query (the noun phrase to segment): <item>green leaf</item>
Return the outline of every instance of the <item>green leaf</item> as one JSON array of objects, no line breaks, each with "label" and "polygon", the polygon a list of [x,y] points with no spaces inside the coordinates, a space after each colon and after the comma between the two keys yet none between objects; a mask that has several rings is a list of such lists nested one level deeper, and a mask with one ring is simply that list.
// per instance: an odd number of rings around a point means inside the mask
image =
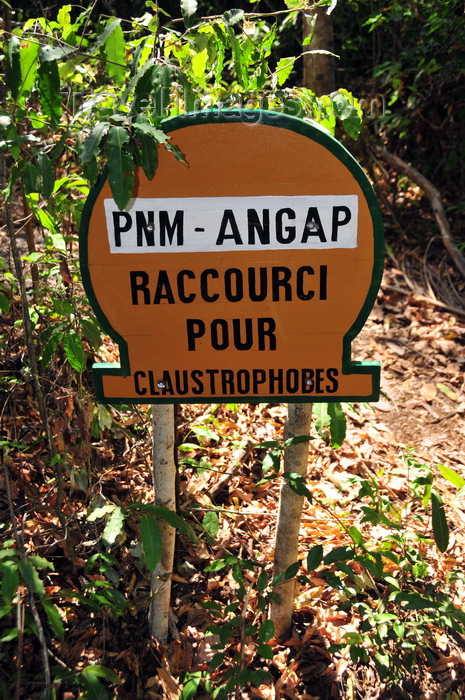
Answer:
[{"label": "green leaf", "polygon": [[372,558],[368,556],[356,556],[353,561],[357,561],[360,563],[375,577],[381,578],[383,575],[383,571],[382,562],[380,563]]},{"label": "green leaf", "polygon": [[392,600],[396,603],[402,603],[402,607],[407,610],[422,610],[434,608],[438,605],[434,603],[429,599],[416,592],[400,591],[392,595]]},{"label": "green leaf", "polygon": [[262,464],[262,472],[265,473],[271,468],[277,473],[279,470],[281,462],[281,454],[280,450],[275,450],[273,449],[265,455]]},{"label": "green leaf", "polygon": [[38,171],[40,176],[41,184],[41,193],[44,198],[48,199],[51,195],[53,193],[55,181],[55,173],[51,161],[45,153],[40,153],[37,158]]},{"label": "green leaf", "polygon": [[122,507],[118,506],[117,505],[111,514],[105,526],[102,536],[102,541],[105,547],[112,547],[117,543],[119,538],[123,531],[124,525],[124,511]]},{"label": "green leaf", "polygon": [[110,697],[110,694],[106,687],[102,685],[98,679],[102,678],[110,683],[120,685],[121,681],[117,674],[105,667],[98,665],[88,666],[80,672],[77,677],[77,681],[80,686],[84,687],[86,693],[85,700],[109,700],[114,696],[113,692]]},{"label": "green leaf", "polygon": [[243,89],[247,90],[249,87],[249,83],[246,66],[243,61],[243,52],[242,47],[238,40],[233,27],[227,25],[227,30],[230,42],[233,58],[233,62],[237,81]]},{"label": "green leaf", "polygon": [[270,619],[263,622],[260,626],[258,632],[258,637],[261,643],[265,643],[271,640],[274,636],[275,631],[275,627],[274,622]]},{"label": "green leaf", "polygon": [[355,140],[357,139],[359,135],[361,130],[362,120],[355,110],[353,110],[350,115],[342,119],[342,124],[345,130],[349,136]]},{"label": "green leaf", "polygon": [[214,511],[208,511],[205,515],[202,521],[202,524],[205,529],[212,537],[216,537],[219,530],[219,519],[217,513]]},{"label": "green leaf", "polygon": [[452,390],[449,386],[443,383],[437,383],[436,386],[439,391],[452,400],[455,401],[457,400],[457,396],[456,392]]},{"label": "green leaf", "polygon": [[289,438],[285,440],[284,445],[284,447],[288,447],[293,445],[300,444],[308,442],[313,439],[311,436],[307,435],[301,435],[299,436],[294,436]]},{"label": "green leaf", "polygon": [[42,47],[41,52],[41,60],[48,61],[53,61],[62,60],[77,50],[73,47],[60,46],[54,47],[47,45]]},{"label": "green leaf", "polygon": [[331,104],[334,114],[341,119],[344,129],[353,139],[357,139],[361,129],[361,123],[363,114],[357,101],[351,93],[344,89],[340,89],[331,95]]},{"label": "green leaf", "polygon": [[381,614],[376,614],[373,619],[377,623],[381,623],[390,622],[394,620],[398,620],[397,615],[388,613],[379,613]]},{"label": "green leaf", "polygon": [[342,636],[343,641],[349,644],[359,644],[363,643],[363,638],[361,634],[357,632],[347,632]]},{"label": "green leaf", "polygon": [[94,508],[87,516],[87,520],[90,522],[94,522],[102,519],[108,514],[113,512],[116,507],[114,504],[106,504],[106,505]]},{"label": "green leaf", "polygon": [[290,580],[294,578],[297,574],[299,570],[301,563],[300,561],[296,561],[288,567],[284,573],[284,580]]},{"label": "green leaf", "polygon": [[3,313],[7,314],[9,312],[10,308],[10,302],[7,296],[2,292],[0,292],[0,309]]},{"label": "green leaf", "polygon": [[2,573],[1,588],[3,601],[12,601],[19,584],[18,561],[3,561],[0,566],[0,572]]},{"label": "green leaf", "polygon": [[146,122],[140,121],[136,121],[133,125],[135,130],[146,134],[151,136],[156,142],[166,145],[169,143],[170,137],[162,130]]},{"label": "green leaf", "polygon": [[37,72],[37,84],[40,102],[45,116],[49,118],[52,123],[58,124],[62,113],[60,87],[60,81],[58,65],[56,60],[50,61],[43,58],[44,52],[42,47],[39,56],[40,60]]},{"label": "green leaf", "polygon": [[257,648],[257,653],[263,658],[267,660],[272,660],[274,656],[274,652],[271,646],[270,646],[266,644],[259,644]]},{"label": "green leaf", "polygon": [[7,43],[5,60],[6,58],[5,72],[6,82],[9,89],[14,100],[16,100],[19,94],[22,77],[21,74],[20,51],[20,41],[18,37],[13,35],[9,39]]},{"label": "green leaf", "polygon": [[439,551],[444,552],[447,550],[449,542],[449,530],[443,504],[440,496],[436,491],[432,491],[431,494],[432,516],[432,523],[434,538]]},{"label": "green leaf", "polygon": [[60,342],[64,339],[65,335],[61,330],[52,334],[48,339],[43,347],[41,358],[41,362],[43,367],[47,367],[55,353]]},{"label": "green leaf", "polygon": [[39,178],[39,172],[36,166],[32,163],[27,162],[24,168],[23,175],[23,184],[25,193],[28,194],[35,192],[38,192],[39,186],[38,182]]},{"label": "green leaf", "polygon": [[158,151],[157,144],[153,137],[145,133],[141,133],[139,136],[141,164],[142,167],[147,179],[151,180],[154,176],[158,165]]},{"label": "green leaf", "polygon": [[91,162],[98,155],[100,142],[109,129],[110,128],[110,124],[106,122],[98,122],[92,129],[87,137],[83,141],[78,148],[78,154],[81,164],[85,165]]},{"label": "green leaf", "polygon": [[307,555],[307,570],[311,571],[315,570],[321,563],[323,559],[323,547],[321,544],[317,544],[310,549]]},{"label": "green leaf", "polygon": [[327,567],[327,565],[339,562],[350,560],[354,558],[354,550],[349,546],[341,546],[335,548],[328,553],[324,558],[324,563]]},{"label": "green leaf", "polygon": [[18,634],[18,630],[16,627],[8,630],[6,630],[0,634],[0,643],[8,642],[13,640],[17,638]]},{"label": "green leaf", "polygon": [[124,84],[127,66],[126,65],[125,44],[123,32],[120,25],[121,21],[120,19],[117,20],[110,20],[109,25],[113,29],[105,41],[104,45],[104,49],[107,60],[107,69],[110,76],[120,88]]},{"label": "green leaf", "polygon": [[71,28],[71,18],[70,14],[71,10],[71,5],[67,4],[60,8],[57,14],[57,21],[62,29],[65,31],[69,31]]},{"label": "green leaf", "polygon": [[147,567],[152,574],[160,559],[162,550],[162,543],[160,529],[157,520],[151,515],[143,515],[140,522],[142,543]]},{"label": "green leaf", "polygon": [[307,487],[305,478],[301,475],[297,473],[289,472],[284,472],[283,476],[287,481],[290,488],[296,493],[302,496],[306,496],[312,503],[312,495]]},{"label": "green leaf", "polygon": [[374,659],[377,669],[380,674],[381,678],[383,678],[389,673],[390,661],[389,655],[379,651],[374,654]]},{"label": "green leaf", "polygon": [[110,429],[112,425],[113,421],[112,415],[110,411],[102,404],[97,404],[97,419],[100,430],[106,429]]},{"label": "green leaf", "polygon": [[223,663],[224,659],[224,653],[220,652],[217,652],[213,657],[210,663],[209,668],[210,674],[214,671]]},{"label": "green leaf", "polygon": [[458,488],[462,488],[465,487],[465,479],[459,474],[454,470],[448,467],[438,464],[438,468],[441,474],[445,479]]},{"label": "green leaf", "polygon": [[[34,212],[38,220],[43,227],[53,235],[50,238],[56,237],[51,244],[66,253],[66,248],[64,242],[63,236],[58,232],[57,225],[57,220],[52,217],[49,212],[44,209],[36,209]],[[47,247],[50,248],[50,246],[47,241]]]},{"label": "green leaf", "polygon": [[197,0],[181,0],[180,5],[182,14],[184,18],[188,18],[195,14],[197,10],[198,4]]},{"label": "green leaf", "polygon": [[185,683],[183,688],[179,696],[179,700],[191,700],[196,694],[200,684],[201,680],[200,674],[198,677],[192,677]]},{"label": "green leaf", "polygon": [[257,591],[260,593],[264,591],[267,585],[268,581],[268,576],[266,571],[262,570],[257,580]]},{"label": "green leaf", "polygon": [[24,97],[29,94],[36,77],[36,67],[39,50],[39,43],[33,43],[27,44],[21,48],[20,55],[21,73],[22,83],[19,97]]},{"label": "green leaf", "polygon": [[245,15],[244,10],[240,9],[232,9],[227,11],[222,15],[226,25],[231,26],[236,24],[243,19]]},{"label": "green leaf", "polygon": [[86,360],[84,351],[80,337],[74,329],[72,329],[65,335],[63,343],[67,360],[73,369],[78,372],[83,372],[86,368]]},{"label": "green leaf", "polygon": [[101,333],[100,328],[94,320],[90,318],[84,318],[80,320],[81,329],[82,333],[91,346],[94,350],[98,350],[101,344]]},{"label": "green leaf", "polygon": [[162,506],[140,503],[133,503],[132,507],[152,515],[163,520],[182,533],[188,536],[192,540],[194,540],[190,527],[184,520],[173,511]]},{"label": "green leaf", "polygon": [[208,52],[206,48],[201,51],[195,54],[191,61],[192,72],[196,82],[203,88],[206,88],[206,72],[208,60]]},{"label": "green leaf", "polygon": [[315,428],[317,432],[321,439],[325,440],[326,436],[323,428],[330,426],[330,418],[328,412],[328,404],[323,402],[315,404],[313,408],[313,413],[316,419],[315,424]]},{"label": "green leaf", "polygon": [[214,561],[205,568],[206,571],[217,571],[222,569],[226,567],[228,564],[224,559],[220,559]]},{"label": "green leaf", "polygon": [[343,442],[346,435],[346,420],[345,415],[341,407],[341,403],[328,403],[327,410],[330,420],[330,435],[332,446],[339,447]]},{"label": "green leaf", "polygon": [[302,0],[285,0],[285,3],[288,8],[292,10],[293,9],[301,9],[302,7]]},{"label": "green leaf", "polygon": [[140,144],[141,164],[145,174],[149,180],[153,178],[158,164],[158,155],[157,144],[162,143],[166,145],[168,143],[169,137],[161,130],[143,121],[136,121],[133,126]]},{"label": "green leaf", "polygon": [[105,44],[107,40],[116,29],[121,23],[121,19],[115,19],[109,21],[106,26],[102,33],[98,36],[95,42],[88,50],[89,54],[93,54],[100,50]]},{"label": "green leaf", "polygon": [[38,569],[48,569],[54,571],[55,569],[54,564],[48,560],[38,555],[29,555],[28,560]]},{"label": "green leaf", "polygon": [[138,71],[129,82],[123,95],[122,99],[129,96],[131,89],[134,88],[134,97],[131,106],[131,115],[139,115],[149,109],[154,105],[155,91],[160,84],[160,79],[163,80],[162,67],[152,58],[147,61]]},{"label": "green leaf", "polygon": [[276,67],[276,77],[278,85],[281,86],[285,83],[289,76],[293,68],[295,61],[294,56],[289,58],[281,58],[278,63]]},{"label": "green leaf", "polygon": [[45,611],[50,625],[53,630],[58,637],[63,643],[64,639],[64,628],[62,619],[56,606],[50,601],[45,598],[42,601],[42,606]]},{"label": "green leaf", "polygon": [[44,585],[42,581],[39,577],[38,572],[29,559],[20,559],[19,562],[19,569],[23,578],[30,589],[32,591],[42,597],[45,595],[45,590]]},{"label": "green leaf", "polygon": [[359,546],[363,544],[364,540],[364,538],[362,534],[358,528],[354,526],[350,526],[349,531],[349,533],[353,540],[355,544]]},{"label": "green leaf", "polygon": [[118,126],[112,126],[107,137],[106,145],[108,160],[108,177],[113,197],[119,209],[122,210],[126,207],[132,195],[134,180],[134,164],[132,156],[125,150],[125,146],[129,141],[129,133],[124,127]]}]

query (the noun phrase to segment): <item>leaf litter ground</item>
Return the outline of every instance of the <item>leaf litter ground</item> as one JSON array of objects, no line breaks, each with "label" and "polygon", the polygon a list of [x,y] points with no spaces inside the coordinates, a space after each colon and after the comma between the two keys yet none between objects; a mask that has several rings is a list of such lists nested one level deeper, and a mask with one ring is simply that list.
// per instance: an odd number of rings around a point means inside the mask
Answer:
[{"label": "leaf litter ground", "polygon": [[[198,545],[179,538],[173,580],[171,643],[165,647],[147,638],[148,575],[140,562],[140,535],[136,518],[128,516],[117,545],[107,553],[116,559],[105,572],[85,566],[97,554],[107,554],[101,539],[103,523],[89,522],[86,514],[98,505],[151,501],[151,438],[146,406],[126,411],[100,409],[100,434],[90,435],[96,412],[91,393],[75,386],[73,377],[58,362],[48,403],[59,451],[67,455],[64,508],[75,549],[75,561],[70,560],[55,511],[56,492],[46,455],[31,385],[24,379],[18,359],[18,382],[3,402],[2,438],[30,447],[27,451],[12,447],[5,456],[8,484],[20,533],[28,554],[39,554],[54,563],[55,570],[44,574],[46,590],[60,610],[66,631],[63,644],[48,631],[47,641],[52,667],[71,672],[92,664],[102,664],[119,674],[121,686],[112,686],[109,697],[173,699],[181,695],[184,672],[206,671],[215,653],[215,640],[204,632],[216,619],[207,602],[222,609],[237,600],[237,584],[229,568],[206,572],[208,564],[227,555],[254,560],[271,573],[280,479],[259,485],[265,452],[260,443],[281,439],[287,407],[273,404],[226,406],[185,405],[178,408],[178,440],[180,445],[179,510],[197,529]],[[346,406],[349,432],[341,448],[334,449],[313,430],[309,454],[309,486],[315,500],[305,503],[300,534],[301,560],[314,545],[321,544],[325,551],[351,543],[341,524],[362,526],[358,488],[348,481],[355,476],[376,479],[382,492],[400,509],[409,500],[411,476],[402,457],[414,449],[415,459],[432,467],[438,477],[436,485],[445,501],[451,540],[445,555],[435,550],[428,567],[431,580],[444,581],[447,571],[463,568],[465,549],[465,504],[456,498],[456,489],[441,477],[436,465],[446,465],[465,478],[464,390],[465,318],[416,299],[395,267],[388,266],[377,303],[363,331],[353,344],[353,358],[381,362],[383,396],[379,404]],[[434,628],[434,658],[418,663],[397,689],[384,690],[372,665],[353,662],[345,649],[329,654],[328,647],[339,642],[345,633],[359,630],[361,620],[353,610],[340,611],[339,594],[315,571],[297,586],[292,637],[283,644],[270,640],[275,655],[268,662],[256,656],[256,644],[245,635],[232,634],[224,646],[224,663],[212,675],[217,677],[240,651],[242,669],[268,669],[269,680],[244,686],[234,698],[335,699],[414,698],[456,700],[465,696],[465,640],[461,635]],[[20,673],[19,698],[39,698],[39,642],[26,628],[19,640],[0,645],[0,684],[11,693],[13,675]],[[78,602],[86,585],[98,596],[98,582],[109,580],[128,602],[128,609],[119,609],[117,599],[106,605],[96,597],[94,610]],[[257,571],[245,572],[248,591],[245,609],[248,623],[263,619],[256,591]],[[71,681],[61,683],[61,697],[79,697],[79,692]],[[12,355],[22,352],[8,319],[6,323]],[[214,537],[211,522],[206,533],[201,526],[209,512],[217,515]],[[6,491],[2,491],[0,505],[4,521],[9,519]],[[465,607],[464,591],[457,582],[456,606]],[[113,359],[110,344],[102,350],[102,360]],[[384,533],[375,528],[369,534],[374,541]],[[6,615],[0,622],[4,628],[11,622]],[[429,534],[429,522],[423,523],[423,534]],[[199,688],[195,697],[209,697]]]}]

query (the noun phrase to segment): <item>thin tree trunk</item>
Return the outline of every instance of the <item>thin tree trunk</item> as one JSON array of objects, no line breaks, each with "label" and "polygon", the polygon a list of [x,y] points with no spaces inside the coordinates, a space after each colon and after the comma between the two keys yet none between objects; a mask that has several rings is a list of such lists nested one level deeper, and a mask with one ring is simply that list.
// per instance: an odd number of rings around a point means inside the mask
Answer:
[{"label": "thin tree trunk", "polygon": [[[298,559],[298,546],[301,515],[304,498],[293,491],[284,479],[281,488],[277,526],[275,540],[273,577],[281,574]],[[290,633],[294,606],[295,588],[295,578],[278,584],[275,588],[275,592],[280,598],[280,603],[272,601],[270,608],[270,618],[274,623],[276,636],[281,639],[287,638]],[[296,436],[309,435],[312,412],[312,404],[295,403],[288,405],[288,416],[284,435],[285,439]],[[287,446],[284,453],[284,471],[297,473],[305,478],[307,474],[308,458],[308,442]]]},{"label": "thin tree trunk", "polygon": [[[175,448],[175,433],[174,404],[153,406],[152,412],[153,434],[153,476],[155,496],[155,504],[172,510],[176,510],[176,468],[174,452]],[[176,533],[174,528],[161,519],[159,523],[162,546],[161,557],[151,577],[151,589],[152,601],[150,609],[150,629],[151,635],[157,638],[159,642],[166,644],[168,639],[171,586],[171,578],[174,560],[175,538]]]},{"label": "thin tree trunk", "polygon": [[[309,45],[304,46],[303,69],[303,86],[311,90],[317,95],[329,94],[335,90],[335,74],[334,57],[328,54],[310,53],[317,50],[333,51],[333,25],[332,16],[327,14],[327,7],[316,7],[314,11],[315,22],[311,41]],[[311,30],[306,17],[304,17],[303,37],[307,37]]]}]

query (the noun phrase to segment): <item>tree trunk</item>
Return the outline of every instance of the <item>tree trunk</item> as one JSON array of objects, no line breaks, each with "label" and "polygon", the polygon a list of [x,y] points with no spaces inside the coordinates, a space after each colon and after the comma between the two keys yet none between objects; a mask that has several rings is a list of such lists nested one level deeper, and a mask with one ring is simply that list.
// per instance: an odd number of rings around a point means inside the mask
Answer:
[{"label": "tree trunk", "polygon": [[[311,51],[320,50],[333,51],[333,24],[331,15],[327,15],[327,7],[317,7],[314,12],[314,17],[315,21],[311,43],[308,45],[304,46],[303,69],[303,86],[313,91],[318,96],[325,94],[329,94],[335,90],[335,69],[333,56],[326,54],[310,53]],[[310,33],[311,29],[305,16],[303,31],[304,38]]]},{"label": "tree trunk", "polygon": [[[153,435],[153,475],[155,498],[155,504],[176,511],[176,468],[174,451],[175,447],[175,433],[174,404],[153,406],[152,411]],[[151,635],[157,638],[159,642],[166,644],[168,640],[169,619],[171,588],[171,578],[174,559],[175,538],[176,530],[163,520],[159,520],[162,548],[160,559],[151,577],[151,593],[152,599],[149,616],[150,628]]]},{"label": "tree trunk", "polygon": [[[275,543],[273,577],[281,574],[298,559],[298,546],[301,514],[304,498],[293,491],[284,479],[281,488]],[[290,634],[294,604],[295,590],[295,578],[278,584],[275,588],[275,592],[280,598],[280,604],[272,600],[270,608],[270,618],[274,623],[276,636],[281,639],[287,638]],[[285,439],[296,436],[309,434],[312,414],[312,404],[288,404],[288,417],[284,435]],[[284,471],[297,473],[305,478],[307,474],[308,456],[308,442],[287,446],[284,453]]]}]

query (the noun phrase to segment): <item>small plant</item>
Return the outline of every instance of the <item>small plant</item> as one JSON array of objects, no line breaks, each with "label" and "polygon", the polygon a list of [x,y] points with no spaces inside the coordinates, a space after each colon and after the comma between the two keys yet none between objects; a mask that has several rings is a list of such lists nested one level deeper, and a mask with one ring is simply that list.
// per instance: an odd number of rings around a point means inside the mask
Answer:
[{"label": "small plant", "polygon": [[14,539],[7,539],[2,544],[0,550],[0,598],[1,602],[0,613],[4,628],[0,635],[0,642],[8,642],[18,637],[19,631],[16,621],[17,606],[25,607],[28,613],[25,619],[25,631],[37,633],[37,624],[30,612],[27,591],[31,595],[45,614],[48,623],[53,631],[62,642],[64,638],[64,626],[58,609],[47,592],[41,573],[49,570],[54,571],[54,565],[46,559],[37,555],[21,555]]},{"label": "small plant", "polygon": [[[344,634],[341,643],[332,645],[329,650],[334,653],[348,649],[352,663],[374,664],[380,678],[388,687],[399,681],[423,657],[430,665],[435,659],[435,629],[445,629],[463,634],[465,630],[465,612],[454,604],[454,575],[445,580],[434,582],[431,578],[432,541],[427,535],[424,514],[416,510],[419,503],[426,509],[431,503],[432,525],[436,546],[443,552],[447,546],[448,529],[443,506],[438,493],[434,488],[434,471],[409,453],[405,458],[409,473],[413,470],[413,478],[410,485],[412,497],[401,510],[382,492],[375,478],[350,477],[348,483],[359,486],[362,531],[354,525],[346,528],[353,544],[337,547],[324,555],[322,546],[317,545],[308,552],[306,569],[318,572],[340,595],[339,609],[353,615],[359,622],[358,629]],[[439,470],[446,479],[460,489],[464,489],[465,481],[453,470],[440,466]],[[381,541],[370,540],[365,533],[368,524],[384,531]]]},{"label": "small plant", "polygon": [[[211,693],[212,698],[219,700],[226,700],[248,685],[258,686],[269,678],[270,674],[266,667],[273,658],[274,652],[270,643],[274,637],[274,624],[267,616],[267,609],[270,598],[278,598],[272,589],[282,580],[294,578],[300,565],[299,561],[281,576],[270,581],[263,564],[248,559],[242,560],[235,556],[229,555],[214,561],[205,570],[211,572],[223,571],[229,569],[231,576],[237,585],[232,602],[225,604],[215,601],[206,601],[202,604],[218,621],[208,626],[206,630],[206,638],[211,640],[212,649],[216,651],[209,665],[208,676],[204,679],[205,689]],[[192,683],[194,679],[185,677],[187,688],[187,682]],[[250,669],[253,661],[255,668]]]}]

